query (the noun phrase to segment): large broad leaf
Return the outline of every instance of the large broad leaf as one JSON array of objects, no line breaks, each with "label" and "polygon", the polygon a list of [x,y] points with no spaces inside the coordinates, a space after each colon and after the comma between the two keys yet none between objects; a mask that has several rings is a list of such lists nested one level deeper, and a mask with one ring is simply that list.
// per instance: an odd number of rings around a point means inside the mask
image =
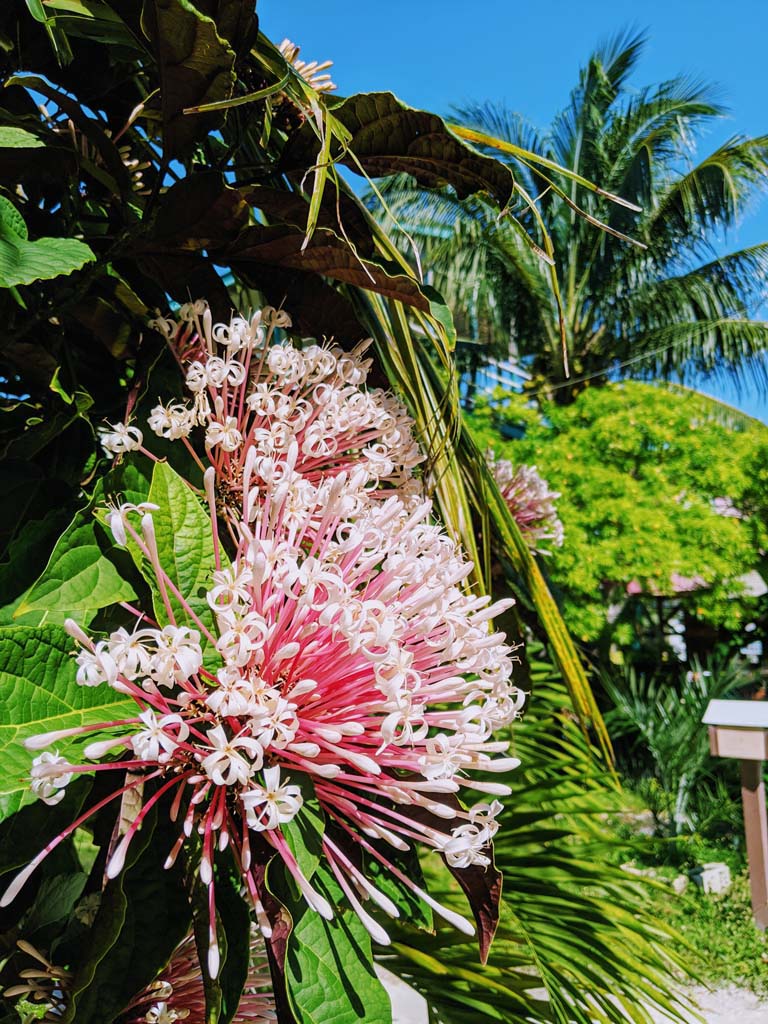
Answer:
[{"label": "large broad leaf", "polygon": [[[515,748],[523,763],[510,779],[517,792],[504,814],[496,852],[506,880],[500,926],[486,966],[476,964],[474,945],[441,924],[436,937],[415,933],[405,925],[392,927],[395,945],[378,950],[384,964],[423,993],[435,1018],[465,1024],[483,1021],[523,1021],[565,1024],[621,1024],[629,1020],[650,1024],[651,1018],[681,1021],[680,1006],[674,991],[680,965],[674,934],[660,919],[638,880],[617,867],[617,838],[607,826],[618,803],[617,791],[597,752],[589,748],[573,715],[567,694],[551,668],[530,658],[535,698],[523,721],[515,725]],[[457,906],[447,878],[431,878],[430,888],[450,906]]]},{"label": "large broad leaf", "polygon": [[[365,875],[379,891],[385,894],[399,908],[401,920],[407,921],[414,927],[432,931],[434,926],[433,910],[417,896],[412,889],[398,878],[376,858],[360,851],[358,844],[348,840],[346,843],[336,835],[335,841],[354,862],[359,858]],[[388,862],[393,865],[411,881],[422,888],[427,888],[416,848],[412,845],[408,851],[399,851],[370,837],[367,841],[374,847],[378,849]]]},{"label": "large broad leaf", "polygon": [[[0,822],[0,877],[25,866],[36,856],[45,845],[71,823],[78,815],[92,788],[93,777],[80,776],[67,787],[62,801],[52,806],[36,800]],[[3,955],[8,951],[0,946]]]},{"label": "large broad leaf", "polygon": [[130,564],[128,558],[114,543],[108,531],[95,517],[94,512],[110,497],[118,495],[121,502],[137,503],[147,499],[150,482],[138,461],[126,463],[99,481],[93,499],[86,509],[80,511],[57,543],[41,576],[31,588],[16,610],[16,617],[34,612],[40,613],[39,625],[43,622],[62,624],[67,617],[73,617],[82,625],[88,625],[98,610],[136,597],[136,592],[128,578]]},{"label": "large broad leaf", "polygon": [[217,885],[216,892],[217,911],[220,923],[219,930],[226,938],[226,945],[217,982],[221,992],[221,1009],[218,1024],[229,1024],[237,1019],[237,1011],[247,978],[250,962],[250,943],[251,915],[249,907],[239,893],[239,880],[233,881],[237,874],[233,869],[229,878]]},{"label": "large broad leaf", "polygon": [[215,20],[218,34],[230,44],[239,57],[249,52],[258,34],[258,17],[255,11],[255,0],[197,0],[196,5],[199,10]]},{"label": "large broad leaf", "polygon": [[40,623],[62,624],[66,618],[74,617],[82,625],[88,625],[99,609],[123,601],[130,601],[137,596],[130,582],[122,577],[113,558],[119,552],[108,533],[95,518],[90,507],[75,514],[75,518],[59,540],[41,577],[33,586],[17,608],[14,618],[36,612]]},{"label": "large broad leaf", "polygon": [[[46,626],[41,628],[19,627],[0,629],[0,799],[0,819],[12,814],[31,799],[28,780],[31,756],[22,745],[24,738],[39,733],[129,717],[135,713],[135,704],[106,686],[80,687],[75,680],[76,664],[72,657],[73,641],[60,627]],[[58,745],[59,752],[65,757],[72,744],[65,742]]]},{"label": "large broad leaf", "polygon": [[206,297],[217,320],[229,320],[233,304],[226,287],[209,260],[198,253],[146,252],[137,253],[136,261],[145,281],[160,287],[178,303],[188,302],[191,296]]},{"label": "large broad leaf", "polygon": [[[206,598],[215,566],[214,546],[209,513],[183,479],[167,463],[157,463],[154,468],[148,500],[160,507],[153,515],[160,565],[176,587],[193,613],[214,633],[215,627],[214,616]],[[169,618],[153,574],[145,564],[144,569],[148,583],[152,586],[156,619],[166,624]],[[169,601],[177,623],[198,629],[197,624],[186,608],[173,594],[169,594]],[[222,550],[223,564],[229,564]]]},{"label": "large broad leaf", "polygon": [[150,242],[152,250],[197,251],[232,242],[249,221],[249,206],[239,191],[228,186],[219,172],[204,172],[190,175],[171,187],[163,197]]},{"label": "large broad leaf", "polygon": [[[358,200],[345,192],[329,189],[324,191],[318,215],[317,226],[327,228],[343,236],[352,243],[359,254],[365,256],[373,256],[375,249],[370,216]],[[309,216],[310,200],[301,193],[258,185],[240,189],[243,196],[254,208],[259,210],[272,222],[276,221],[301,227],[306,225]]]},{"label": "large broad leaf", "polygon": [[235,270],[243,265],[258,284],[258,265],[267,267],[267,278],[275,267],[318,274],[393,298],[425,312],[430,311],[433,304],[439,305],[443,302],[433,289],[420,283],[396,263],[364,259],[352,249],[347,241],[329,229],[317,228],[307,245],[304,230],[293,225],[277,224],[273,225],[253,225],[245,229],[235,242],[217,258],[225,259]]},{"label": "large broad leaf", "polygon": [[[491,861],[487,867],[475,864],[460,868],[445,863],[450,873],[460,885],[471,907],[477,927],[480,961],[485,964],[499,923],[502,886],[502,874],[494,863],[494,851],[493,844],[488,842],[482,851]],[[411,815],[425,827],[441,829],[440,820],[425,808],[411,808]],[[443,802],[458,809],[462,806],[457,796],[448,794],[443,797]]]},{"label": "large broad leaf", "polygon": [[61,275],[69,274],[95,259],[95,255],[86,244],[75,239],[61,238],[42,238],[29,242],[27,229],[23,219],[10,200],[0,196],[0,288],[10,288],[20,285],[26,285],[38,280],[48,280]]},{"label": "large broad leaf", "polygon": [[[512,174],[504,164],[481,154],[459,139],[437,115],[410,108],[388,92],[354,95],[331,107],[331,113],[351,135],[348,151],[332,145],[331,156],[359,173],[361,167],[369,177],[387,176],[402,172],[410,174],[422,185],[429,187],[452,185],[460,199],[480,191],[490,193],[502,209],[509,203],[514,184]],[[311,127],[308,123],[290,142],[282,158],[284,170],[303,170],[314,163],[319,143]]]},{"label": "large broad leaf", "polygon": [[221,113],[183,114],[186,108],[226,100],[231,96],[235,80],[234,70],[235,52],[219,34],[215,21],[203,14],[188,0],[145,0],[141,20],[143,31],[155,49],[160,70],[160,102],[163,119],[163,149],[166,159],[179,156],[190,148],[195,142],[220,125],[224,117]]},{"label": "large broad leaf", "polygon": [[[66,92],[53,86],[45,78],[26,74],[9,78],[5,86],[18,86],[28,90],[35,103],[39,102],[39,93],[52,102],[71,119],[76,129],[83,134],[98,155],[98,159],[94,160],[79,150],[69,149],[70,157],[75,156],[83,169],[113,193],[131,193],[131,180],[117,147],[108,134],[101,120],[89,114],[79,102]],[[63,170],[70,160],[61,165]]]},{"label": "large broad leaf", "polygon": [[392,1018],[390,1000],[373,970],[370,938],[356,914],[344,906],[344,895],[324,867],[318,866],[312,884],[319,887],[336,907],[336,916],[329,923],[307,905],[304,900],[288,900],[288,908],[293,919],[293,928],[289,938],[285,966],[286,985],[294,1014],[299,1024],[354,1024],[363,1020],[370,1024],[391,1024]]},{"label": "large broad leaf", "polygon": [[303,774],[292,775],[292,781],[301,787],[303,802],[300,813],[289,822],[282,825],[281,830],[301,871],[308,880],[312,878],[323,857],[322,843],[325,826],[323,813],[319,805],[311,779]]}]

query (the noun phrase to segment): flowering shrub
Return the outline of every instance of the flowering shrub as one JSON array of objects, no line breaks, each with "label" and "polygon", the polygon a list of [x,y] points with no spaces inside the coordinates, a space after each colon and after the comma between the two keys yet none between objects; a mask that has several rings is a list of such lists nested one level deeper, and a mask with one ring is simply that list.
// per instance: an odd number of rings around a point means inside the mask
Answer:
[{"label": "flowering shrub", "polygon": [[[471,566],[436,522],[414,471],[422,461],[406,411],[392,396],[364,388],[368,367],[362,346],[352,352],[276,339],[291,320],[274,309],[215,325],[204,302],[182,307],[178,320],[157,320],[183,370],[190,399],[154,407],[147,421],[156,434],[185,446],[193,471],[186,481],[144,447],[143,431],[135,424],[110,424],[101,440],[118,459],[137,451],[154,460],[152,482],[144,501],[115,500],[98,512],[117,546],[138,566],[152,594],[151,604],[122,602],[123,622],[98,636],[68,617],[64,626],[76,644],[76,686],[113,692],[119,715],[29,735],[32,793],[55,808],[74,778],[92,773],[115,778],[17,873],[0,900],[7,907],[54,849],[117,799],[124,808],[104,866],[107,880],[121,877],[144,823],[160,809],[170,817],[174,837],[163,855],[169,870],[182,858],[207,908],[207,975],[215,980],[222,964],[216,889],[233,885],[246,898],[265,938],[273,941],[283,926],[278,902],[302,916],[290,893],[329,923],[347,905],[376,942],[388,942],[387,932],[366,903],[395,918],[415,898],[469,934],[473,925],[429,895],[408,858],[415,842],[440,853],[477,903],[484,948],[492,933],[498,895],[490,848],[507,785],[486,777],[518,765],[496,733],[518,717],[523,695],[511,682],[513,650],[489,623],[505,606],[462,588]],[[492,797],[467,806],[456,795]],[[161,1011],[149,1008],[143,1020],[162,1020]]]}]

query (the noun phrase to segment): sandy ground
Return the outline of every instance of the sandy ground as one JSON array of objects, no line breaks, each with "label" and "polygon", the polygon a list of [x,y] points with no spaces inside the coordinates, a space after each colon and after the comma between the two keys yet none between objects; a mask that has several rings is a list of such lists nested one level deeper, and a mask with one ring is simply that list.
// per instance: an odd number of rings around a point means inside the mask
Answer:
[{"label": "sandy ground", "polygon": [[[751,992],[732,986],[711,991],[698,987],[691,990],[691,994],[700,1007],[702,1015],[708,1024],[768,1024],[768,1002],[761,1001]],[[660,1024],[668,1024],[669,1018],[660,1014],[654,1014],[654,1020]],[[695,1021],[696,1017],[691,1017],[691,1021]]]},{"label": "sandy ground", "polygon": [[[745,990],[731,986],[711,992],[701,986],[691,990],[692,997],[699,1005],[706,1024],[768,1024],[768,1002],[758,1000],[756,996]],[[428,1024],[426,1001],[407,985],[384,968],[377,966],[377,972],[389,993],[393,1003],[393,1024]],[[653,1013],[655,1024],[670,1024],[670,1018],[660,1013]],[[691,1024],[698,1021],[698,1017],[690,1016]]]}]

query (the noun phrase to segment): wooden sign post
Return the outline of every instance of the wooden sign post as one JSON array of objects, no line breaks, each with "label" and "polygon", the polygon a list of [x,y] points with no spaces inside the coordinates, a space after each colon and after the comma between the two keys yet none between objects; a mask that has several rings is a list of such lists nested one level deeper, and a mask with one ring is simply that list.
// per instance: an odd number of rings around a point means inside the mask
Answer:
[{"label": "wooden sign post", "polygon": [[714,756],[735,758],[740,761],[742,798],[753,914],[757,927],[764,931],[768,926],[768,816],[762,763],[768,756],[768,702],[748,701],[711,700],[702,721],[709,727],[710,750]]}]

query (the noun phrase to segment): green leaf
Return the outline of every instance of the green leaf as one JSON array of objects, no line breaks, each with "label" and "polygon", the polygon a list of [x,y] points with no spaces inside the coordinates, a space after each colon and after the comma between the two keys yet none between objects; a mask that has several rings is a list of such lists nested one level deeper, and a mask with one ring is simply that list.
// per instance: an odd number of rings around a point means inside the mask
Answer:
[{"label": "green leaf", "polygon": [[[352,169],[374,178],[406,172],[427,188],[452,185],[460,199],[484,191],[494,197],[500,208],[505,208],[511,197],[514,184],[512,174],[504,164],[481,154],[458,138],[438,115],[408,107],[390,92],[353,95],[337,104],[330,103],[330,112],[351,136],[348,148],[332,147],[330,156]],[[316,161],[317,138],[308,123],[288,144],[282,159],[284,169],[305,168]]]},{"label": "green leaf", "polygon": [[122,549],[115,545],[109,532],[95,516],[95,511],[103,505],[107,496],[119,495],[120,501],[136,504],[147,499],[149,484],[140,462],[125,463],[105,476],[96,486],[93,499],[86,508],[77,513],[72,522],[57,543],[44,571],[17,608],[15,618],[33,612],[40,612],[39,625],[44,622],[61,624],[68,617],[76,618],[81,625],[88,625],[97,611],[119,602],[133,600],[137,593],[127,577],[131,564]]},{"label": "green leaf", "polygon": [[350,1024],[361,1021],[371,1024],[392,1024],[391,1003],[373,968],[370,937],[355,913],[346,906],[342,892],[329,872],[319,865],[312,884],[323,889],[336,911],[334,919],[329,922],[307,906],[303,898],[287,903],[293,919],[293,928],[289,937],[285,966],[287,988],[293,1011],[299,1024]]},{"label": "green leaf", "polygon": [[3,124],[0,128],[0,148],[20,148],[24,149],[39,148],[45,148],[45,143],[36,136],[29,132],[23,129]]},{"label": "green leaf", "polygon": [[81,895],[88,876],[82,871],[74,873],[43,878],[35,902],[23,922],[23,932],[25,936],[32,936],[36,931],[65,920],[69,915]]},{"label": "green leaf", "polygon": [[[317,225],[344,235],[362,256],[374,256],[375,248],[370,216],[360,202],[342,190],[329,189],[323,193],[323,201],[319,211]],[[251,206],[259,210],[271,222],[278,221],[285,224],[292,224],[299,228],[306,224],[309,216],[309,203],[302,193],[260,185],[241,187],[241,193]]]},{"label": "green leaf", "polygon": [[75,239],[59,238],[43,238],[30,242],[23,219],[10,200],[0,196],[0,288],[11,288],[21,284],[30,284],[38,280],[48,280],[61,275],[69,274],[95,259],[95,255],[86,244]]},{"label": "green leaf", "polygon": [[[206,593],[210,586],[215,565],[214,547],[209,513],[183,479],[167,463],[155,463],[148,500],[160,507],[153,515],[160,564],[179,591],[192,611],[211,632],[215,632],[215,618],[206,598]],[[151,568],[145,564],[144,568],[145,576],[153,591],[155,615],[159,622],[168,623],[168,615]],[[198,629],[197,623],[175,596],[169,593],[169,600],[177,623]],[[225,553],[221,550],[222,565],[229,565]]]},{"label": "green leaf", "polygon": [[15,236],[23,240],[28,240],[28,231],[24,219],[12,202],[4,197],[0,197],[0,237]]},{"label": "green leaf", "polygon": [[14,621],[14,616],[25,593],[40,575],[62,530],[67,525],[67,509],[50,509],[42,519],[27,520],[7,547],[6,556],[0,564],[0,592],[8,603],[0,607],[0,626],[21,625],[35,625],[39,623],[40,612],[33,612],[28,620],[21,619],[21,615]]},{"label": "green leaf", "polygon": [[113,604],[135,599],[136,592],[130,582],[122,577],[112,557],[120,551],[108,533],[94,517],[92,507],[88,506],[85,510],[78,512],[73,521],[59,540],[41,577],[32,587],[15,611],[14,618],[33,612],[40,612],[38,624],[51,623],[62,624],[66,618],[73,617],[82,625],[88,625],[98,610]]},{"label": "green leaf", "polygon": [[[75,683],[76,665],[72,657],[73,641],[60,627],[46,626],[41,628],[19,627],[0,629],[0,692],[2,696],[0,719],[0,819],[12,814],[31,799],[28,779],[31,757],[21,744],[25,738],[38,733],[128,717],[135,715],[135,703],[105,686],[83,687]],[[59,752],[65,757],[74,746],[66,741],[58,745]]]},{"label": "green leaf", "polygon": [[[23,867],[31,861],[45,845],[71,823],[80,813],[83,805],[91,790],[93,783],[93,777],[80,776],[67,787],[62,801],[52,806],[36,800],[0,821],[0,876]],[[30,756],[24,752],[27,759],[27,771]]]},{"label": "green leaf", "polygon": [[135,39],[120,16],[111,10],[108,5],[100,0],[45,0],[45,9],[48,14],[48,22],[65,31],[67,35],[76,38],[92,39],[104,45],[127,47],[139,51]]},{"label": "green leaf", "polygon": [[[66,92],[51,85],[45,78],[28,74],[10,77],[5,83],[6,87],[17,86],[25,89],[33,96],[35,104],[39,101],[38,93],[50,100],[73,121],[74,125],[86,138],[98,155],[98,162],[89,159],[82,153],[78,158],[78,150],[69,147],[70,158],[74,155],[80,162],[84,171],[114,194],[130,192],[131,180],[117,147],[105,130],[100,119],[89,115],[80,103]],[[61,150],[57,151],[55,155],[58,161]]]},{"label": "green leaf", "polygon": [[281,830],[302,872],[307,880],[311,879],[323,857],[322,842],[325,829],[324,816],[317,799],[312,781],[308,776],[301,774],[291,775],[292,782],[300,786],[304,801],[300,813],[289,822],[282,825]]},{"label": "green leaf", "polygon": [[[223,994],[218,978],[212,978],[208,969],[209,925],[208,888],[201,882],[194,857],[187,858],[186,851],[182,850],[180,856],[187,864],[187,870],[189,877],[189,898],[192,916],[193,931],[205,1004],[205,1015],[203,1024],[218,1024],[223,1009]],[[217,934],[220,957],[225,958],[227,954],[227,934]]]},{"label": "green leaf", "polygon": [[217,925],[217,936],[221,965],[218,977],[211,978],[208,971],[209,919],[208,889],[200,881],[196,866],[189,865],[187,871],[192,873],[190,896],[194,934],[206,1004],[205,1024],[230,1024],[235,1018],[247,977],[250,963],[251,916],[249,908],[240,894],[241,880],[229,853],[217,855],[215,867],[215,890]]}]

